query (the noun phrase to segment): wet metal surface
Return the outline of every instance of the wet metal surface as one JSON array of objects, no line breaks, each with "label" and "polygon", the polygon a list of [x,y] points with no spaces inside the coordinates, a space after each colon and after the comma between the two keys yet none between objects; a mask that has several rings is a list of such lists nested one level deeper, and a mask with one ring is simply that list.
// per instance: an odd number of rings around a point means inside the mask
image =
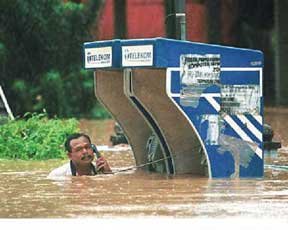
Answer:
[{"label": "wet metal surface", "polygon": [[[102,175],[91,177],[75,177],[64,180],[53,181],[46,178],[49,171],[65,162],[57,160],[41,161],[10,161],[0,160],[0,176],[1,180],[0,189],[0,218],[20,218],[31,217],[35,218],[82,217],[152,217],[160,217],[167,216],[171,217],[208,218],[225,218],[229,217],[246,218],[275,218],[288,219],[288,171],[265,167],[265,175],[263,179],[254,180],[234,179],[218,179],[210,180],[206,178],[192,177],[188,175],[171,177],[138,171],[131,171],[110,175]],[[124,152],[105,152],[105,157],[109,160],[111,167],[115,170],[131,166],[134,162],[131,151]],[[287,142],[284,147],[276,154],[265,157],[266,165],[288,165],[288,159]],[[95,132],[92,136],[100,135],[100,140],[107,138],[98,130],[105,130],[99,123],[100,128],[95,127]],[[275,132],[282,134],[283,130],[277,131],[270,122]],[[108,144],[98,140],[97,144]],[[81,128],[85,131],[85,124]]]}]

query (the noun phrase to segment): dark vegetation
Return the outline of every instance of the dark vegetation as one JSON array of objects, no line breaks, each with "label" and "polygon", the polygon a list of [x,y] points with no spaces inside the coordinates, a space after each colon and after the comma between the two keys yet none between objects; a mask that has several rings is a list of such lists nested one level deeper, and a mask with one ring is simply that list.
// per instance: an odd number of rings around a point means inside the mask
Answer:
[{"label": "dark vegetation", "polygon": [[93,72],[84,70],[82,66],[82,46],[84,42],[93,40],[90,29],[94,25],[101,2],[97,0],[91,0],[84,4],[80,4],[72,2],[65,2],[61,0],[43,0],[39,1],[31,0],[0,0],[0,82],[5,92],[11,108],[15,116],[23,116],[27,111],[32,112],[42,112],[44,108],[50,118],[56,115],[59,117],[94,118],[98,119],[105,118],[109,116],[97,101],[94,95],[93,86]]}]

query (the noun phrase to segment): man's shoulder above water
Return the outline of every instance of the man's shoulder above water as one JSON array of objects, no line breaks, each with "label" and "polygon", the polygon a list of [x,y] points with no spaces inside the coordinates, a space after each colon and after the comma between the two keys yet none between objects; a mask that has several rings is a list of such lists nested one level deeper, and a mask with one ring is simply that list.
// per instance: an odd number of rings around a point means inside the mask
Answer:
[{"label": "man's shoulder above water", "polygon": [[[71,167],[71,162],[72,161],[68,162],[61,166],[51,171],[48,176],[48,179],[58,178],[60,177],[71,176],[73,175]],[[91,163],[94,167],[93,175],[95,175],[97,174],[96,169],[96,164],[93,162]]]},{"label": "man's shoulder above water", "polygon": [[53,170],[49,173],[48,178],[58,177],[67,176],[71,176],[72,174],[70,166],[70,164],[68,161],[67,163]]}]

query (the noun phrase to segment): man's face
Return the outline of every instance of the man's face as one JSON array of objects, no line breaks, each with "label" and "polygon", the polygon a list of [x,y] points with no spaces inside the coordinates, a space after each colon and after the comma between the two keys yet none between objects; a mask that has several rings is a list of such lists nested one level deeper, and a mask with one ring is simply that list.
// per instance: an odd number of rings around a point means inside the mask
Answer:
[{"label": "man's face", "polygon": [[68,154],[69,159],[73,161],[74,163],[79,164],[89,164],[93,161],[94,157],[93,149],[91,148],[91,144],[87,138],[83,136],[79,137],[70,141],[71,150]]}]

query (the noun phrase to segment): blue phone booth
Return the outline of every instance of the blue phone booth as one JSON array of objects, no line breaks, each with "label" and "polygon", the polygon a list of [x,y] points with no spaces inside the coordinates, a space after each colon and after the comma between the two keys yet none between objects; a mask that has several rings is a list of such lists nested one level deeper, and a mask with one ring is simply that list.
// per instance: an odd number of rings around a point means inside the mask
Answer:
[{"label": "blue phone booth", "polygon": [[[139,146],[139,140],[147,137],[150,132],[154,133],[159,140],[165,161],[166,173],[171,174],[189,174],[206,175],[213,178],[263,177],[263,142],[262,138],[263,126],[263,105],[262,82],[263,55],[261,51],[160,38],[148,39],[118,40],[88,43],[84,43],[85,61],[85,67],[97,71],[105,69],[109,76],[109,70],[116,70],[120,73],[123,95],[127,98],[127,102],[139,119],[138,129],[142,124],[148,135],[144,136],[138,135],[135,146]],[[145,163],[145,151],[138,153],[133,150],[135,158],[141,158]],[[135,136],[136,128],[129,135]],[[91,55],[91,49],[96,51]]]}]

